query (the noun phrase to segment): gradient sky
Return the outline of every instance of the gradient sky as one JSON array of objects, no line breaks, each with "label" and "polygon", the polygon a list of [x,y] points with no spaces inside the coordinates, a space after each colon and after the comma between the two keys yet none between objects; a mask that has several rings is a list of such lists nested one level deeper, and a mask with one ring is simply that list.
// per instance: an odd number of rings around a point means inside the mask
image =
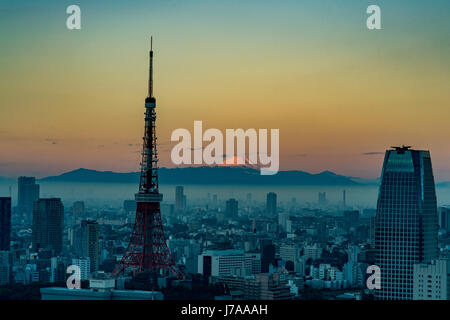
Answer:
[{"label": "gradient sky", "polygon": [[[280,128],[280,164],[282,170],[293,169],[315,172],[330,170],[340,174],[372,178],[380,176],[384,150],[392,145],[406,144],[431,151],[436,181],[450,180],[450,36],[450,0],[381,0],[213,1],[152,1],[148,0],[96,1],[33,1],[0,0],[0,176],[35,175],[39,177],[56,174],[81,167],[101,170],[138,171],[147,80],[149,36],[154,35],[155,65],[155,92],[157,103],[161,166],[170,166],[171,132],[178,127],[192,129],[194,120],[202,120],[205,128]],[[79,32],[66,30],[66,7],[71,4],[79,4],[82,11],[82,28]],[[382,31],[369,31],[365,25],[368,4],[379,4],[382,10]]]}]

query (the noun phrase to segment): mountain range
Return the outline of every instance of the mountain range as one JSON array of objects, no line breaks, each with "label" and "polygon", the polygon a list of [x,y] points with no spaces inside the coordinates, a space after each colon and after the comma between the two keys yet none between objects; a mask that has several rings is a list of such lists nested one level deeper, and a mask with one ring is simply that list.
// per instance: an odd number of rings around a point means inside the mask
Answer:
[{"label": "mountain range", "polygon": [[[195,167],[173,168],[159,168],[159,181],[163,184],[194,184],[209,185],[207,184],[222,185],[238,184],[249,185],[257,184],[264,185],[337,185],[342,186],[359,185],[363,183],[354,181],[353,178],[335,174],[329,171],[325,171],[317,174],[313,174],[302,171],[280,171],[276,175],[266,176],[260,175],[260,170],[243,166],[223,167]],[[109,171],[98,171],[81,168],[56,176],[52,176],[40,179],[41,182],[74,182],[97,183],[139,183],[140,172],[135,172],[121,173]]]},{"label": "mountain range", "polygon": [[[317,174],[313,174],[303,171],[280,171],[276,175],[268,176],[261,176],[259,169],[253,168],[246,166],[218,166],[214,167],[194,167],[172,168],[159,168],[159,180],[161,184],[189,184],[212,185],[230,185],[235,184],[251,185],[255,184],[268,185],[303,185],[307,186],[316,185],[356,186],[361,185],[379,185],[379,179],[365,179],[354,177],[350,177],[336,174],[330,171],[324,171]],[[81,168],[60,175],[47,177],[37,180],[43,182],[68,182],[91,183],[128,183],[139,184],[140,172],[132,172],[122,173],[110,171],[100,171]],[[0,183],[13,183],[17,181],[16,179],[4,177],[0,177]],[[450,182],[442,182],[435,184],[439,187],[450,187]]]}]

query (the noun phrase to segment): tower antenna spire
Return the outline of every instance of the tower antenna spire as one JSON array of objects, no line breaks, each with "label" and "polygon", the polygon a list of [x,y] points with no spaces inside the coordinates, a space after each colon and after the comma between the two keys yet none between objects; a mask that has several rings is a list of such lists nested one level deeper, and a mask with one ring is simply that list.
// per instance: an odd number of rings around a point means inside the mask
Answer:
[{"label": "tower antenna spire", "polygon": [[148,97],[151,98],[153,97],[153,59],[152,40],[152,35],[151,38],[151,43],[150,54],[149,73],[148,93]]}]

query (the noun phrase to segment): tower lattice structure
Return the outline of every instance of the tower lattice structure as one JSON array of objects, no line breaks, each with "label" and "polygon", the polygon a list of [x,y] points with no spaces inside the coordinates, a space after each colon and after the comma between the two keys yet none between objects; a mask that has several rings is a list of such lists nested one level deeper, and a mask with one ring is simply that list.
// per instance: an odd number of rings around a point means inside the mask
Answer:
[{"label": "tower lattice structure", "polygon": [[153,52],[151,43],[149,71],[148,95],[145,101],[145,131],[143,139],[143,143],[139,192],[135,194],[135,198],[137,205],[135,222],[128,247],[125,253],[113,272],[112,276],[117,276],[128,268],[132,268],[133,272],[146,273],[150,273],[154,275],[169,275],[170,273],[179,279],[182,279],[182,274],[171,255],[167,245],[162,223],[160,204],[162,200],[162,195],[159,191],[158,180],[158,166],[157,139],[155,130],[156,114],[156,100],[153,95]]}]

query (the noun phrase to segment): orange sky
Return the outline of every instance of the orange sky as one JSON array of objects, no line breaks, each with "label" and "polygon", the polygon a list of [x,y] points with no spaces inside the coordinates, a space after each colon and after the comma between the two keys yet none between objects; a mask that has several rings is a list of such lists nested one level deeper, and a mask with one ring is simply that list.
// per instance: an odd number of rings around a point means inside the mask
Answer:
[{"label": "orange sky", "polygon": [[[282,170],[293,169],[315,172],[330,170],[340,174],[374,178],[380,174],[384,150],[392,145],[408,144],[431,151],[437,181],[450,180],[450,150],[448,120],[450,116],[450,42],[447,32],[449,25],[438,6],[433,9],[423,7],[415,0],[410,11],[398,4],[383,4],[384,28],[380,31],[370,31],[364,28],[364,3],[354,1],[352,5],[321,6],[309,1],[292,2],[280,7],[269,1],[256,6],[235,2],[216,4],[197,1],[193,4],[161,5],[138,1],[133,9],[125,9],[116,4],[107,9],[81,0],[84,23],[81,31],[68,31],[65,27],[64,5],[49,4],[47,9],[24,5],[1,19],[0,86],[0,176],[34,175],[41,176],[56,174],[81,167],[101,170],[138,171],[148,64],[149,32],[154,35],[155,63],[155,93],[157,100],[157,132],[159,136],[161,165],[170,167],[170,134],[176,128],[192,129],[194,120],[202,120],[204,128],[269,128],[280,128],[280,164]],[[410,23],[420,15],[425,27],[409,30]]]}]

